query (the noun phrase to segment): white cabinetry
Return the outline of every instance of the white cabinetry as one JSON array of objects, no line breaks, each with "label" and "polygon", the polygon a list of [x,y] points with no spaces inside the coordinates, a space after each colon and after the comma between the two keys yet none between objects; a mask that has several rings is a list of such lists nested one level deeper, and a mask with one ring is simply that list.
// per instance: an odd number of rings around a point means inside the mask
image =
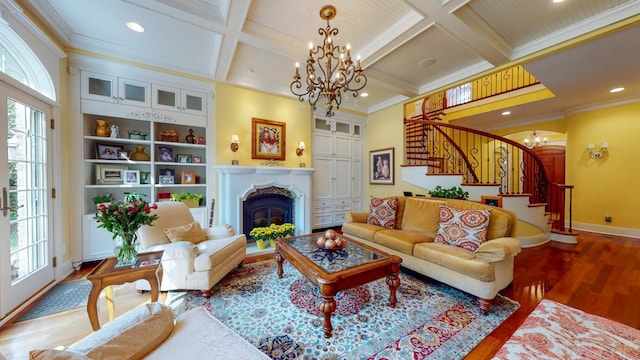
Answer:
[{"label": "white cabinetry", "polygon": [[86,99],[136,106],[149,107],[151,103],[150,96],[151,83],[146,82],[90,72],[82,72],[81,79],[81,96]]},{"label": "white cabinetry", "polygon": [[155,108],[169,111],[182,112],[199,115],[204,115],[206,112],[206,94],[190,90],[155,84],[152,84],[152,107]]},{"label": "white cabinetry", "polygon": [[[133,192],[145,194],[150,201],[166,201],[171,193],[191,192],[205,195],[200,207],[191,209],[195,219],[206,227],[208,221],[207,194],[212,194],[207,187],[208,174],[207,161],[207,91],[188,90],[180,86],[165,88],[175,90],[177,107],[172,107],[170,112],[161,107],[152,92],[158,89],[154,81],[132,80],[128,78],[81,70],[78,82],[71,85],[80,87],[78,104],[81,153],[82,196],[78,200],[78,205],[82,212],[82,261],[99,259],[113,255],[113,246],[110,233],[103,229],[92,219],[95,209],[92,198],[108,192],[114,195],[116,200],[122,199],[126,193]],[[108,137],[96,136],[97,120],[107,122],[110,128],[113,124],[119,128],[119,137]],[[146,133],[146,139],[130,139],[128,134],[132,129]],[[142,151],[149,156],[148,160],[134,159],[133,153]],[[190,132],[204,140],[200,144],[198,139],[187,141],[186,137]],[[124,172],[133,172],[133,180],[128,182]],[[169,132],[179,134],[178,138],[166,138]]]},{"label": "white cabinetry", "polygon": [[361,135],[362,123],[356,119],[351,121],[336,119],[329,122],[322,118],[316,117],[314,121],[313,141],[312,145],[313,157],[313,166],[316,170],[313,176],[313,210],[312,222],[313,228],[317,229],[342,225],[347,211],[360,210],[362,193],[361,188],[362,171],[361,164],[362,142]]}]

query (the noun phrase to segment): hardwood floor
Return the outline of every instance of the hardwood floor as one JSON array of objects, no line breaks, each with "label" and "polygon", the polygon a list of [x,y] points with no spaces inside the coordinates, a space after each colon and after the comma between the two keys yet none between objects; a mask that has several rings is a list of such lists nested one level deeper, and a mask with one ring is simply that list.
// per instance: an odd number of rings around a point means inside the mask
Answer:
[{"label": "hardwood floor", "polygon": [[[640,329],[640,307],[636,306],[640,298],[640,239],[589,233],[580,233],[577,246],[552,242],[536,248],[524,249],[516,258],[513,284],[500,293],[519,302],[521,307],[468,355],[466,359],[484,359],[491,358],[524,320],[542,298],[554,300],[588,312],[614,320]],[[46,317],[7,325],[0,329],[0,352],[9,359],[28,359],[28,350],[69,345],[92,332],[85,308],[74,310]],[[132,283],[114,288],[117,316],[149,300],[149,294],[138,294]],[[98,305],[101,324],[106,323],[107,315],[105,300],[101,298]],[[64,281],[79,279],[89,271],[85,268]]]}]

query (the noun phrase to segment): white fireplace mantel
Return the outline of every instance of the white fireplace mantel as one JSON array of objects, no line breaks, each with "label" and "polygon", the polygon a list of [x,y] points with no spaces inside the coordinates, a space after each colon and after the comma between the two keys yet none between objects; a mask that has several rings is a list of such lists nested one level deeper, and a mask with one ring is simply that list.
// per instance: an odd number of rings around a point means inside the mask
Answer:
[{"label": "white fireplace mantel", "polygon": [[272,186],[280,187],[288,190],[294,195],[294,224],[296,228],[296,234],[312,233],[311,223],[312,175],[316,169],[307,168],[261,167],[226,165],[214,166],[218,174],[218,198],[216,205],[220,212],[220,224],[231,224],[237,232],[241,232],[243,228],[242,210],[243,202],[247,196],[256,190]]}]

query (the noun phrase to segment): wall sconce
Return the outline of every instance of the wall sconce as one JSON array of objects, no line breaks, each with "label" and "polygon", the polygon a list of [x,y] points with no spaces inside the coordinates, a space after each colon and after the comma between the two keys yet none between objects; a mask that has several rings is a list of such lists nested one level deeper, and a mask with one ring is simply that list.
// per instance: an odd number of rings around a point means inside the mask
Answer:
[{"label": "wall sconce", "polygon": [[609,146],[608,142],[605,141],[601,143],[600,148],[598,151],[594,151],[595,147],[596,146],[592,143],[587,144],[587,149],[589,153],[589,156],[594,159],[601,159],[606,153]]},{"label": "wall sconce", "polygon": [[230,147],[233,152],[235,152],[238,150],[239,138],[237,134],[233,134],[231,140],[231,142]]},{"label": "wall sconce", "polygon": [[304,141],[299,141],[298,146],[296,150],[296,155],[298,156],[302,156],[303,154],[304,148],[305,150],[305,145]]}]

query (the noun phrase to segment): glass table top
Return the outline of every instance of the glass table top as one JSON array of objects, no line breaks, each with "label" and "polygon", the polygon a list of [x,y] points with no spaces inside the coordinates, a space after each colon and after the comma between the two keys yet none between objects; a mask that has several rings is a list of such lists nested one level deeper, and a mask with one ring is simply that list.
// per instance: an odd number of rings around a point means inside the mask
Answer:
[{"label": "glass table top", "polygon": [[328,250],[320,248],[316,245],[316,239],[324,234],[318,233],[316,234],[306,235],[293,238],[282,239],[290,246],[309,259],[328,273],[333,273],[376,261],[387,258],[388,256],[362,247],[347,239],[347,244],[344,248],[337,250]]}]

